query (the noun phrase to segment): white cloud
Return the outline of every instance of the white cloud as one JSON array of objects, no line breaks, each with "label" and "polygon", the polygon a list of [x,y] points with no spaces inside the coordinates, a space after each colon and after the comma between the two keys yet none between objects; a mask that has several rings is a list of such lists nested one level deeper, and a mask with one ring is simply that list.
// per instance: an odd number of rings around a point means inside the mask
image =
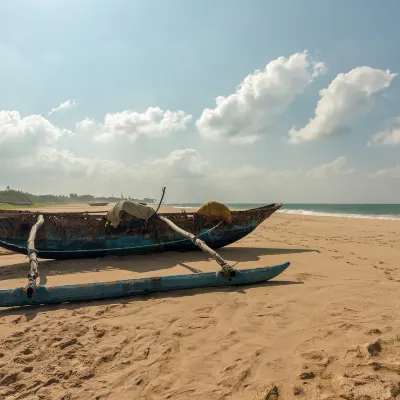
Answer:
[{"label": "white cloud", "polygon": [[262,198],[265,190],[265,186],[263,183],[263,169],[247,164],[237,165],[230,168],[218,169],[212,169],[202,181],[202,193],[208,193],[208,200],[213,199],[222,202],[245,202],[252,198]]},{"label": "white cloud", "polygon": [[313,65],[313,69],[312,78],[314,79],[320,75],[326,72],[326,66],[324,62],[314,62]]},{"label": "white cloud", "polygon": [[250,145],[260,139],[260,136],[258,135],[250,135],[248,136],[238,136],[229,138],[229,142],[234,145]]},{"label": "white cloud", "polygon": [[0,155],[6,157],[12,157],[23,153],[32,151],[37,147],[53,143],[64,134],[70,134],[73,133],[65,129],[58,128],[46,119],[39,115],[30,115],[26,117],[21,117],[20,113],[16,111],[6,111],[4,110],[0,112]]},{"label": "white cloud", "polygon": [[155,138],[169,135],[176,132],[186,130],[188,124],[191,120],[192,116],[187,114],[183,111],[172,111],[168,110],[164,111],[158,107],[149,107],[144,113],[140,113],[126,110],[121,112],[112,114],[108,113],[105,117],[104,122],[100,123],[90,119],[86,119],[77,123],[77,130],[91,132],[95,135],[95,139],[101,142],[108,142],[117,138],[121,138],[125,137],[134,142],[140,136],[146,136]]},{"label": "white cloud", "polygon": [[306,182],[309,177],[308,182],[311,179],[325,179],[337,176],[343,176],[347,175],[352,174],[355,170],[348,167],[348,162],[346,156],[342,156],[329,163],[323,164],[308,171],[302,171],[301,169],[293,170],[282,170],[272,171],[266,174],[268,180],[272,182],[278,183],[283,181],[287,181]]},{"label": "white cloud", "polygon": [[271,182],[278,183],[283,181],[302,182],[310,181],[310,179],[325,179],[337,176],[343,176],[347,175],[352,174],[355,170],[348,167],[348,162],[346,156],[342,156],[329,163],[323,164],[308,171],[302,171],[301,169],[293,170],[283,170],[271,171],[266,174],[267,180]]},{"label": "white cloud", "polygon": [[368,146],[393,146],[400,145],[400,116],[389,121],[389,125],[387,129],[373,135],[370,141],[368,142]]},{"label": "white cloud", "polygon": [[202,155],[197,151],[193,149],[181,149],[172,151],[166,158],[161,158],[145,162],[144,169],[146,173],[154,175],[163,176],[168,175],[174,177],[203,176],[208,171],[209,163],[203,159]]},{"label": "white cloud", "polygon": [[114,161],[83,156],[79,156],[66,149],[60,150],[49,147],[43,147],[32,153],[6,161],[0,158],[0,171],[5,167],[9,167],[10,171],[6,176],[0,177],[0,183],[7,183],[18,189],[39,193],[67,194],[71,192],[76,192],[81,194],[108,195],[114,194],[119,195],[121,192],[135,196],[156,195],[151,191],[161,186],[161,182],[146,182],[146,176],[137,165],[128,165]]},{"label": "white cloud", "polygon": [[311,178],[321,179],[325,179],[336,176],[341,176],[350,174],[354,172],[354,169],[349,169],[347,159],[345,156],[341,156],[332,162],[331,163],[323,164],[307,172],[307,176]]},{"label": "white cloud", "polygon": [[[50,147],[42,147],[33,152],[26,150],[26,154],[10,159],[3,165],[4,159],[0,159],[0,170],[7,165],[13,167],[8,178],[22,177],[24,181],[30,181],[40,175],[40,184],[48,185],[53,190],[65,190],[64,186],[81,188],[88,192],[101,185],[103,194],[109,193],[111,188],[117,191],[127,187],[127,183],[132,187],[131,192],[139,187],[157,188],[163,185],[173,184],[177,182],[195,180],[205,177],[209,167],[208,162],[204,160],[200,153],[193,149],[187,149],[175,150],[165,157],[143,163],[139,165],[126,164],[110,160],[79,156],[66,149],[60,150]],[[184,188],[185,184],[180,184]]]},{"label": "white cloud", "polygon": [[86,157],[81,157],[77,156],[67,149],[59,150],[49,147],[43,147],[31,156],[28,156],[21,160],[21,170],[33,170],[35,174],[42,173],[47,177],[51,177],[77,179],[90,178],[96,176],[103,179],[108,177],[116,176],[121,173],[127,175],[132,169],[125,166],[124,164],[112,161]]},{"label": "white cloud", "polygon": [[58,107],[52,108],[52,109],[48,114],[49,116],[55,113],[65,110],[73,108],[78,106],[78,102],[77,102],[74,100],[67,100],[67,101],[60,103]]},{"label": "white cloud", "polygon": [[76,130],[80,132],[89,132],[93,130],[97,127],[101,128],[102,127],[93,120],[88,118],[85,119],[76,123]]},{"label": "white cloud", "polygon": [[220,180],[221,179],[234,180],[239,179],[248,179],[256,177],[262,174],[263,170],[259,168],[244,164],[238,167],[233,168],[226,170],[222,170],[213,174],[213,178]]},{"label": "white cloud", "polygon": [[293,54],[289,58],[281,57],[267,64],[264,70],[258,70],[246,77],[235,92],[227,97],[220,96],[216,98],[216,107],[212,109],[208,108],[204,109],[200,118],[195,122],[200,135],[206,140],[217,140],[226,139],[235,144],[253,144],[267,130],[266,117],[281,113],[307,86],[316,77],[326,69],[323,62],[311,62],[306,51],[299,53]]},{"label": "white cloud", "polygon": [[357,116],[370,110],[374,103],[373,94],[381,91],[389,87],[393,78],[398,74],[392,73],[388,70],[384,71],[365,66],[355,68],[349,72],[339,74],[331,83],[329,87],[320,91],[320,99],[315,110],[315,115],[304,128],[297,130],[294,126],[289,133],[291,143],[298,143],[348,133],[349,130],[348,123]]},{"label": "white cloud", "polygon": [[383,178],[400,179],[400,163],[395,166],[390,168],[386,168],[378,170],[370,175],[370,178]]}]

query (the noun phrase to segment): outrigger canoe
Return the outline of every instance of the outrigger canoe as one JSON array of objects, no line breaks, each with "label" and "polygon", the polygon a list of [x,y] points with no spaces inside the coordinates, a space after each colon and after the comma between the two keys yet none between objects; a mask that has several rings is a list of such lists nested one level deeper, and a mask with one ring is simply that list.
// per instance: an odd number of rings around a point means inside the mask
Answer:
[{"label": "outrigger canoe", "polygon": [[184,275],[177,275],[154,278],[148,278],[85,284],[58,286],[52,287],[42,286],[38,286],[34,296],[28,298],[24,287],[12,289],[0,290],[0,307],[49,304],[54,304],[66,302],[87,301],[110,298],[114,298],[177,290],[210,287],[234,286],[256,284],[265,282],[277,276],[285,270],[291,263],[288,262],[283,264],[270,267],[253,269],[237,270],[236,275],[232,280],[227,280],[223,275],[218,272],[192,274]]},{"label": "outrigger canoe", "polygon": [[[214,249],[228,245],[244,237],[279,208],[282,204],[273,204],[245,211],[233,211],[230,223],[220,221],[212,227],[207,219],[195,213],[161,214],[147,220],[134,219],[120,223],[116,228],[110,226],[104,216],[85,213],[46,213],[4,212],[0,214],[0,245],[10,250],[28,255],[30,264],[28,283],[25,287],[4,290],[0,290],[0,307],[4,307],[95,300],[182,289],[253,284],[268,281],[283,272],[291,263],[286,263],[270,267],[244,270],[236,270],[225,261]],[[129,254],[175,250],[182,251],[199,248],[212,256],[222,269],[215,273],[204,273],[97,283],[51,287],[37,286],[36,280],[39,275],[38,254],[42,258],[65,259],[105,256],[111,254]]]},{"label": "outrigger canoe", "polygon": [[[105,215],[98,215],[91,213],[47,213],[16,211],[1,211],[0,216],[0,246],[12,251],[23,254],[27,254],[27,240],[31,229],[40,214],[44,215],[44,224],[38,232],[34,244],[42,259],[58,259],[95,258],[110,255],[141,254],[168,251],[185,251],[198,249],[196,245],[169,227],[158,218],[153,218],[147,221],[134,219],[128,222],[121,222],[117,229],[105,224],[107,220]],[[261,207],[240,211],[232,211],[232,222],[229,224],[223,221],[211,224],[207,223],[207,219],[194,213],[159,213],[180,228],[191,233],[200,238],[212,249],[217,249],[231,244],[243,238],[250,233],[282,206],[279,202]]]}]

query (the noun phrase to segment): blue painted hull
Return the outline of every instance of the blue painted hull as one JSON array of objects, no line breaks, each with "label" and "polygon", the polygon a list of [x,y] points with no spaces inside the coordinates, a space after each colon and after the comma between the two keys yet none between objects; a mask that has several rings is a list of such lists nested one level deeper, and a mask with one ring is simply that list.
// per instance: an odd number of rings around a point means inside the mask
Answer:
[{"label": "blue painted hull", "polygon": [[[95,258],[113,255],[135,255],[154,253],[168,251],[187,251],[200,250],[190,240],[177,238],[176,240],[162,243],[147,242],[144,240],[135,240],[137,237],[127,237],[122,243],[118,243],[118,241],[98,243],[102,248],[91,248],[90,243],[86,243],[79,239],[71,246],[71,249],[66,249],[58,250],[63,247],[59,243],[55,243],[54,249],[47,246],[45,247],[39,240],[36,246],[42,259],[57,259],[59,260],[85,258]],[[210,247],[214,249],[223,247],[233,243],[244,237],[255,229],[242,229],[235,231],[229,231],[229,233],[216,233],[205,236],[200,234],[200,238]],[[0,240],[0,246],[20,254],[27,254],[27,250],[25,245],[25,240],[9,240],[7,242]],[[78,244],[82,245],[83,248],[79,248]],[[101,238],[96,240],[100,242]]]},{"label": "blue painted hull", "polygon": [[66,302],[87,301],[113,298],[117,298],[158,292],[209,287],[233,286],[255,284],[267,281],[281,274],[291,263],[288,262],[283,264],[270,267],[244,270],[238,270],[236,275],[230,282],[219,273],[204,273],[185,275],[179,275],[154,278],[135,279],[109,282],[59,286],[53,287],[39,286],[36,292],[32,298],[28,299],[24,293],[23,288],[19,288],[4,290],[0,290],[0,307],[4,307],[49,304],[53,304]]},{"label": "blue painted hull", "polygon": [[[137,220],[121,223],[117,229],[105,227],[105,216],[82,214],[49,214],[43,213],[45,222],[40,230],[34,243],[41,259],[49,259],[95,258],[110,255],[142,254],[168,251],[181,251],[198,250],[194,244],[173,231],[161,221],[157,219],[146,221]],[[232,211],[232,224],[223,223],[211,231],[212,226],[202,217],[190,213],[162,214],[183,229],[192,233],[199,237],[211,248],[215,249],[229,245],[243,238],[255,229],[261,223],[282,206],[278,203],[254,209],[243,211]],[[32,225],[36,222],[38,213],[30,213],[2,212],[0,216],[0,246],[18,253],[27,254],[26,243]]]}]

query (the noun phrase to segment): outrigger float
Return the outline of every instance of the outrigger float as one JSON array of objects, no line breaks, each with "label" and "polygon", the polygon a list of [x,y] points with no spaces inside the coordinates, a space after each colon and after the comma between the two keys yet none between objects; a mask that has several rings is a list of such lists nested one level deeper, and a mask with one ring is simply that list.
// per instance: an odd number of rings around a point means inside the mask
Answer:
[{"label": "outrigger float", "polygon": [[[13,289],[0,290],[0,307],[62,303],[66,302],[95,300],[176,290],[209,287],[247,285],[265,282],[279,275],[289,266],[289,262],[269,267],[240,270],[233,268],[214,250],[233,243],[247,235],[272,214],[281,207],[280,203],[271,204],[266,206],[242,211],[231,211],[225,206],[215,202],[208,203],[195,213],[169,213],[159,214],[150,207],[138,203],[120,202],[106,216],[95,213],[41,213],[17,211],[0,211],[0,246],[18,253],[27,254],[30,267],[27,286]],[[140,254],[170,251],[186,251],[200,249],[210,255],[220,265],[220,271],[213,273],[203,273],[85,284],[50,287],[37,285],[36,281],[39,275],[39,264],[36,257],[54,259],[95,258],[110,255]],[[220,208],[220,215],[204,212],[216,205]]]}]

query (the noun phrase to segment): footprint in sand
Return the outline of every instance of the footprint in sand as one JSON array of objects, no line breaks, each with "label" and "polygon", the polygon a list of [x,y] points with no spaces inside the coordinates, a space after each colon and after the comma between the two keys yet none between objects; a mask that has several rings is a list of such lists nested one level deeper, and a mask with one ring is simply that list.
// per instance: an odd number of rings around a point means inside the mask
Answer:
[{"label": "footprint in sand", "polygon": [[364,333],[367,335],[377,335],[382,334],[382,331],[380,329],[376,328],[373,328],[368,330]]},{"label": "footprint in sand", "polygon": [[296,280],[300,282],[307,281],[314,278],[315,279],[322,279],[327,277],[323,275],[312,274],[310,273],[300,273],[295,275],[296,276]]},{"label": "footprint in sand", "polygon": [[[400,358],[400,346],[398,345],[400,337],[385,339],[379,339],[361,344],[355,348],[349,349],[344,356],[330,357],[327,352],[317,351],[302,353],[304,363],[296,379],[293,389],[293,394],[302,398],[346,399],[359,400],[386,400],[400,398],[400,366],[398,362]],[[371,328],[364,333],[370,336],[383,334],[385,329]]]}]

